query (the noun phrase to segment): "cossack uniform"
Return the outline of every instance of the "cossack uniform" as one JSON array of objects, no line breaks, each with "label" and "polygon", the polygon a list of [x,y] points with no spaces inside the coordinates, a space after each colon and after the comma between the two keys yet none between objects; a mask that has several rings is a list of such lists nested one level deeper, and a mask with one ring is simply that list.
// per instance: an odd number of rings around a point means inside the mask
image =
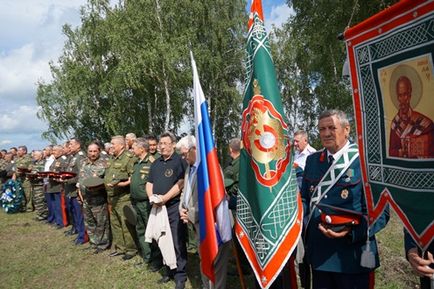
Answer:
[{"label": "cossack uniform", "polygon": [[[379,266],[379,261],[375,233],[384,228],[389,218],[388,209],[368,231],[367,210],[361,175],[360,164],[358,156],[351,164],[343,169],[345,171],[327,193],[323,194],[318,204],[323,204],[327,207],[336,207],[348,212],[354,212],[354,214],[344,214],[336,217],[332,214],[324,215],[328,213],[316,206],[311,205],[312,198],[321,180],[329,169],[328,153],[325,149],[307,157],[301,191],[305,217],[305,251],[313,272],[313,282],[327,288],[334,288],[329,284],[337,284],[335,288],[354,288],[344,284],[359,283],[360,287],[356,288],[369,288],[369,282],[373,281],[373,270]],[[346,223],[352,228],[349,234],[341,238],[328,238],[317,228],[321,222],[325,227],[333,228],[333,226],[343,224],[333,224],[333,220],[341,220],[346,217],[358,218],[358,222]],[[363,267],[361,264],[363,251],[371,256],[372,268]],[[321,189],[324,192],[326,186]],[[338,176],[339,171],[335,171]]]}]

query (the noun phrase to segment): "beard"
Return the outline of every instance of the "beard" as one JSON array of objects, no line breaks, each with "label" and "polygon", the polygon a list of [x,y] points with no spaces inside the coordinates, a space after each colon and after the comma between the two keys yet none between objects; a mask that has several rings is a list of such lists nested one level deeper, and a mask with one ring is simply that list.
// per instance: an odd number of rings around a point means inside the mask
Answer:
[{"label": "beard", "polygon": [[401,120],[405,121],[409,121],[409,117],[410,118],[408,114],[409,114],[410,108],[408,104],[400,104],[399,107],[399,115],[401,119]]}]

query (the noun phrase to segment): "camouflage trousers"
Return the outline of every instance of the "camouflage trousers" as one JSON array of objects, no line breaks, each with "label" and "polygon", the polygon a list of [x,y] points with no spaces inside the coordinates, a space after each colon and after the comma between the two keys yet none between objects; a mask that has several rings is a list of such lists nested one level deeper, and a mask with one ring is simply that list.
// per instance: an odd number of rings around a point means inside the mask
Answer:
[{"label": "camouflage trousers", "polygon": [[26,179],[18,178],[19,181],[21,181],[25,196],[22,201],[22,210],[25,211],[27,210],[32,211],[34,210],[33,197],[33,192],[30,181]]},{"label": "camouflage trousers", "polygon": [[126,220],[123,211],[124,206],[130,203],[129,196],[128,194],[118,196],[114,196],[109,198],[109,203],[111,207],[110,216],[110,220],[112,235],[112,242],[115,248],[118,252],[130,255],[137,255],[137,248],[132,236],[135,234],[135,227],[130,225]]},{"label": "camouflage trousers", "polygon": [[85,205],[83,203],[83,210],[85,227],[88,235],[90,244],[95,247],[104,250],[109,248],[110,244],[110,227],[108,211],[108,205],[105,196],[93,196],[91,197],[86,197]]},{"label": "camouflage trousers", "polygon": [[44,192],[43,185],[32,185],[31,189],[32,193],[31,194],[33,198],[32,201],[36,211],[37,217],[40,221],[41,220],[47,219],[48,215],[48,209]]}]

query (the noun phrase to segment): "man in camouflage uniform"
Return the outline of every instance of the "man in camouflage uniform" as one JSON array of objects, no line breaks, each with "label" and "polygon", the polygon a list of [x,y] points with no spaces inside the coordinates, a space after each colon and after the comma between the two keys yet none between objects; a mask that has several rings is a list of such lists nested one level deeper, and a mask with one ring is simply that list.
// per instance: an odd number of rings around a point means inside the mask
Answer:
[{"label": "man in camouflage uniform", "polygon": [[[151,270],[155,271],[161,267],[156,264],[150,264],[153,260],[152,255],[155,255],[157,248],[152,248],[150,244],[145,241],[145,232],[151,207],[145,188],[150,167],[155,160],[148,152],[149,148],[148,140],[144,138],[138,138],[132,146],[133,151],[137,159],[134,165],[134,171],[131,177],[130,192],[131,203],[136,212],[137,217],[136,220],[136,230],[138,241],[140,247],[143,260],[143,264],[147,263],[151,266]],[[151,255],[151,249],[155,253]]]},{"label": "man in camouflage uniform", "polygon": [[11,147],[9,150],[9,151],[12,155],[12,160],[15,160],[17,156],[17,151],[19,150],[15,147]]},{"label": "man in camouflage uniform", "polygon": [[1,150],[0,153],[0,194],[1,192],[1,188],[3,184],[6,180],[7,173],[6,169],[8,164],[7,160],[5,158],[7,151],[5,150]]},{"label": "man in camouflage uniform", "polygon": [[31,185],[29,181],[26,177],[26,171],[19,171],[22,170],[30,170],[30,165],[31,167],[32,161],[31,156],[27,154],[27,146],[19,146],[17,152],[17,157],[15,161],[14,172],[13,179],[21,182],[25,194],[25,198],[23,199],[22,208],[23,211],[33,211],[34,209],[32,198]]},{"label": "man in camouflage uniform", "polygon": [[65,183],[65,193],[66,199],[68,203],[67,207],[69,208],[72,218],[74,228],[72,229],[71,233],[74,233],[74,229],[78,234],[78,235],[74,242],[77,245],[83,244],[88,241],[88,237],[86,233],[83,214],[80,202],[78,201],[77,188],[77,183],[79,175],[81,164],[85,157],[85,155],[81,149],[81,144],[79,140],[75,138],[73,138],[68,142],[69,154],[66,165],[66,171],[71,172],[76,174],[76,176],[67,180]]},{"label": "man in camouflage uniform", "polygon": [[107,194],[104,186],[87,187],[82,184],[91,178],[98,178],[103,179],[104,177],[107,164],[107,160],[100,158],[101,148],[97,143],[91,143],[88,147],[87,154],[87,158],[83,160],[79,175],[79,188],[83,204],[84,220],[88,235],[90,244],[92,249],[95,249],[94,254],[97,254],[109,248],[110,244],[110,229],[107,199]]},{"label": "man in camouflage uniform", "polygon": [[[30,179],[31,186],[33,199],[33,203],[36,211],[37,217],[36,217],[38,221],[46,220],[48,216],[48,211],[43,187],[44,183],[43,184],[43,179],[36,176],[36,177]],[[33,152],[33,163],[31,166],[31,170],[33,174],[37,174],[39,172],[43,172],[44,170],[45,161],[43,158],[43,152],[38,150]]]},{"label": "man in camouflage uniform", "polygon": [[108,195],[109,205],[111,209],[109,210],[110,216],[110,222],[111,226],[113,243],[115,251],[110,254],[111,257],[120,255],[124,255],[122,260],[128,260],[134,257],[137,253],[137,249],[132,237],[131,233],[135,232],[135,228],[127,222],[123,212],[123,207],[129,204],[130,200],[129,196],[130,190],[129,188],[130,182],[129,178],[133,172],[133,169],[135,158],[130,152],[125,149],[125,140],[123,136],[114,136],[111,141],[113,148],[113,157],[110,161],[105,176],[104,181]]}]

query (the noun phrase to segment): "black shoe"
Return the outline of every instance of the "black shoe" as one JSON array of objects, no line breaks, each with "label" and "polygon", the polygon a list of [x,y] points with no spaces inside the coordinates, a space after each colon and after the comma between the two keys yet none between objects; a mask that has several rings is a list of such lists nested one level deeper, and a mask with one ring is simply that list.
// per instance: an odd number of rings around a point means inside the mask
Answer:
[{"label": "black shoe", "polygon": [[126,254],[121,258],[125,261],[132,259],[135,255]]},{"label": "black shoe", "polygon": [[145,263],[141,261],[136,263],[135,262],[134,267],[137,269],[143,269],[145,267]]},{"label": "black shoe", "polygon": [[87,243],[87,241],[84,241],[74,240],[74,244],[78,246],[81,245],[83,245]]},{"label": "black shoe", "polygon": [[175,289],[184,289],[185,287],[185,281],[176,281]]},{"label": "black shoe", "polygon": [[164,265],[160,265],[150,264],[148,266],[148,270],[151,272],[158,272],[163,266]]},{"label": "black shoe", "polygon": [[94,252],[92,253],[95,255],[100,253],[104,251],[105,249],[100,248],[96,248]]},{"label": "black shoe", "polygon": [[124,254],[120,252],[115,251],[111,253],[110,252],[109,257],[113,257],[117,256],[124,255]]},{"label": "black shoe", "polygon": [[171,277],[166,275],[167,276],[164,276],[160,279],[156,282],[158,283],[161,284],[167,283],[173,279]]},{"label": "black shoe", "polygon": [[74,234],[73,230],[69,230],[65,232],[64,231],[65,236],[70,236]]}]

